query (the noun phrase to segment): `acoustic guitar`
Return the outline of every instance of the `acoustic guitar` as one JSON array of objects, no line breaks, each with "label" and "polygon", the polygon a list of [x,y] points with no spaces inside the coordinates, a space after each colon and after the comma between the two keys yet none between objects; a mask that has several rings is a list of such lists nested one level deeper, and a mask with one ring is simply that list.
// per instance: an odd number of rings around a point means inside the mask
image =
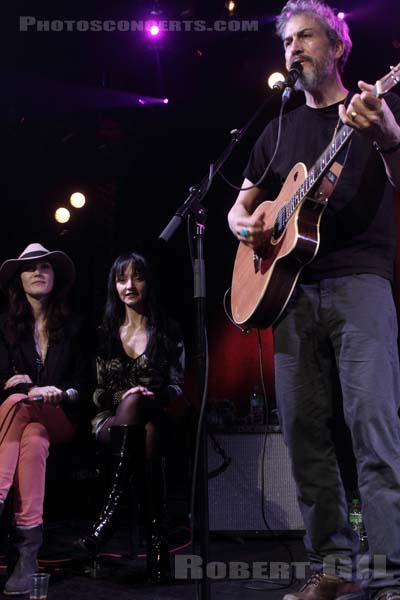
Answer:
[{"label": "acoustic guitar", "polygon": [[[302,269],[315,258],[320,242],[320,222],[330,196],[340,176],[343,165],[342,158],[354,130],[345,124],[339,129],[329,145],[325,149],[309,172],[301,161],[293,167],[287,177],[279,195],[274,201],[263,201],[252,214],[264,214],[264,229],[267,239],[256,252],[243,243],[239,243],[233,271],[231,295],[231,309],[233,319],[239,326],[265,328],[273,324],[279,317],[287,305]],[[376,97],[380,97],[394,87],[400,80],[400,63],[375,84],[373,92]]]}]

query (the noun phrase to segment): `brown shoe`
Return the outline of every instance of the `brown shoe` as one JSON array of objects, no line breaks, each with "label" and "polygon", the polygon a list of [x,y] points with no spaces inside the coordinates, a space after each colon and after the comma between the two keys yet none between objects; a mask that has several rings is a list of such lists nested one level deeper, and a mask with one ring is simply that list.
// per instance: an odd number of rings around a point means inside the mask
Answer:
[{"label": "brown shoe", "polygon": [[362,584],[361,580],[351,581],[344,581],[344,580],[339,583],[337,590],[336,599],[337,600],[343,596],[354,594],[361,594],[363,591]]},{"label": "brown shoe", "polygon": [[376,594],[373,596],[374,600],[400,600],[400,589],[397,590],[393,589],[382,593],[383,594]]},{"label": "brown shoe", "polygon": [[[358,591],[353,586],[360,584],[357,582],[347,582],[338,577],[326,575],[319,572],[314,572],[310,577],[297,592],[290,592],[283,597],[283,600],[334,600],[340,595],[344,595]],[[399,598],[385,599],[386,600],[400,600],[400,596]]]}]

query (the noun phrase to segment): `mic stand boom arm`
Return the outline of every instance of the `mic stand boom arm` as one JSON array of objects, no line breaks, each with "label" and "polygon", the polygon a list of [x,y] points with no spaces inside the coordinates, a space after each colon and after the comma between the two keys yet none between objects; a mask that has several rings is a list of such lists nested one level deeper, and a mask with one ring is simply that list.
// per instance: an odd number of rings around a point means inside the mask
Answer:
[{"label": "mic stand boom arm", "polygon": [[274,96],[267,98],[242,129],[234,129],[231,133],[232,137],[230,143],[223,151],[215,163],[211,165],[209,173],[203,177],[199,184],[191,187],[189,195],[181,206],[177,210],[173,216],[159,236],[159,239],[168,242],[186,217],[191,212],[196,213],[200,206],[203,199],[209,190],[215,176],[220,170],[248,130],[270,102],[274,99]]},{"label": "mic stand boom arm", "polygon": [[207,600],[212,597],[207,572],[209,552],[208,471],[206,424],[204,418],[207,396],[208,374],[208,358],[206,320],[206,298],[204,250],[204,240],[206,213],[202,201],[209,190],[214,178],[253,123],[272,100],[273,96],[268,97],[242,129],[231,131],[232,140],[213,166],[210,167],[209,174],[204,177],[197,186],[191,187],[189,195],[185,201],[178,209],[158,238],[167,243],[190,212],[196,224],[194,267],[194,294],[196,318],[196,346],[197,368],[197,396],[199,406],[195,453],[193,465],[191,520],[193,525],[192,538],[192,554],[199,554],[202,560],[202,575],[200,581],[196,578],[196,598]]}]

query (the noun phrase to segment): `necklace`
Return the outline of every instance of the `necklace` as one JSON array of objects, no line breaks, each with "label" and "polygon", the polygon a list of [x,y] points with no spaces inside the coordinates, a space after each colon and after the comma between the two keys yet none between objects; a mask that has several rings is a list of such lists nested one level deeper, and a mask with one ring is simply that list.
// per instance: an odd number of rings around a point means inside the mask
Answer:
[{"label": "necklace", "polygon": [[35,347],[36,351],[42,362],[44,362],[47,353],[48,347],[48,338],[46,330],[43,328],[41,328],[35,324],[33,335],[34,339]]},{"label": "necklace", "polygon": [[[334,141],[342,122],[339,116],[333,133],[333,135],[331,141],[332,145]],[[353,95],[353,94],[349,92],[340,104],[342,104],[342,102],[347,109],[348,105]],[[343,165],[346,163],[347,159],[350,149],[351,144],[351,140],[350,139],[350,143],[347,144],[343,161]]]},{"label": "necklace", "polygon": [[[331,141],[332,142],[335,138],[341,124],[341,120],[339,116],[333,133],[333,135]],[[343,98],[343,100],[336,103],[337,104],[344,104],[345,108],[346,106],[346,109],[348,104],[351,97],[349,93]]]}]

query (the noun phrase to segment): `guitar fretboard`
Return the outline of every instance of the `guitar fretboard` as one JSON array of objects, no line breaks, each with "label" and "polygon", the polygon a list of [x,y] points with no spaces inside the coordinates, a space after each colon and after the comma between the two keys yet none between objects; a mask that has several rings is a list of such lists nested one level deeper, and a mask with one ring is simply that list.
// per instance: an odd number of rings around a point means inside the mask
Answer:
[{"label": "guitar fretboard", "polygon": [[275,237],[279,237],[285,228],[289,219],[299,205],[321,179],[328,170],[335,158],[350,139],[354,130],[344,124],[337,132],[332,141],[324,151],[310,170],[306,178],[297,190],[281,208],[277,215],[276,223],[274,229],[274,233]]},{"label": "guitar fretboard", "polygon": [[[281,236],[285,229],[289,219],[301,202],[309,195],[312,190],[321,180],[326,173],[336,157],[345,145],[350,139],[354,131],[351,127],[344,125],[337,132],[332,141],[327,147],[310,170],[306,178],[297,190],[281,208],[278,213],[274,224],[273,233],[274,238],[277,239]],[[400,63],[395,67],[391,67],[390,72],[386,74],[383,78],[377,81],[372,91],[373,96],[380,97],[400,82]]]},{"label": "guitar fretboard", "polygon": [[310,170],[307,177],[285,206],[288,210],[288,216],[290,216],[302,201],[310,192],[315,185],[320,181],[344,146],[347,143],[354,131],[353,129],[345,125],[341,128],[340,128],[332,141],[319,158]]}]

